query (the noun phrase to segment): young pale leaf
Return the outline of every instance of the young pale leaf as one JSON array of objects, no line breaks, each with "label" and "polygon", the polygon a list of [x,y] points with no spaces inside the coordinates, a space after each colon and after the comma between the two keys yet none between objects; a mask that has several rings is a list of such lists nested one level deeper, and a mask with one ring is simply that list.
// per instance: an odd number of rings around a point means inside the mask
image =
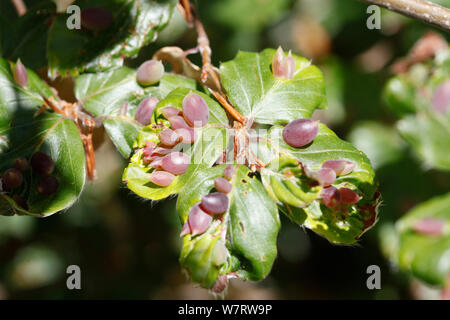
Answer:
[{"label": "young pale leaf", "polygon": [[184,237],[183,242],[182,251],[180,257],[180,262],[182,266],[187,272],[191,279],[205,288],[211,288],[216,281],[223,263],[218,262],[219,248],[220,238],[220,224],[216,222],[210,228],[208,232],[200,236],[192,238],[189,236]]},{"label": "young pale leaf", "polygon": [[[274,126],[266,137],[271,137],[262,141],[271,141],[271,145],[258,145],[263,149],[268,149],[272,151],[272,160],[267,167],[262,169],[261,173],[264,186],[271,197],[276,200],[281,207],[282,212],[286,213],[292,220],[309,228],[325,237],[330,241],[335,243],[350,244],[356,242],[362,234],[375,224],[377,217],[377,205],[379,200],[374,179],[374,173],[366,156],[349,143],[341,140],[329,129],[325,125],[320,124],[318,134],[312,143],[302,148],[293,148],[286,144],[282,137],[282,127]],[[325,206],[320,199],[323,188],[307,177],[305,171],[304,166],[311,170],[317,170],[321,168],[323,163],[328,160],[344,160],[353,163],[355,167],[351,173],[337,177],[332,186],[339,188],[347,188],[353,190],[363,197],[357,204],[331,209]]]},{"label": "young pale leaf", "polygon": [[[162,199],[174,194],[177,194],[186,183],[199,174],[204,166],[211,167],[222,153],[227,143],[227,134],[225,128],[205,127],[198,130],[198,139],[193,145],[180,144],[176,146],[177,150],[189,155],[191,162],[186,172],[176,177],[169,186],[165,187],[158,186],[150,182],[150,175],[153,169],[143,163],[142,157],[143,157],[142,149],[139,149],[131,159],[129,166],[125,169],[122,180],[126,183],[128,188],[140,196],[147,199],[156,200]],[[137,137],[136,146],[142,145],[142,140],[151,140],[149,133]],[[154,142],[159,142],[157,135],[153,136]],[[147,130],[148,126],[142,130]]]},{"label": "young pale leaf", "polygon": [[335,133],[323,124],[320,124],[318,134],[312,143],[302,148],[294,148],[285,143],[282,137],[282,132],[283,128],[279,126],[272,127],[267,136],[270,137],[271,145],[267,147],[276,155],[286,155],[295,158],[310,169],[315,170],[320,169],[323,163],[328,160],[345,160],[354,163],[355,167],[351,173],[341,176],[336,179],[336,184],[346,182],[352,183],[359,188],[368,198],[372,197],[377,188],[374,179],[375,175],[369,160],[363,152],[357,149],[349,143],[340,139]]},{"label": "young pale leaf", "polygon": [[[8,202],[11,211],[34,215],[46,216],[64,209],[73,204],[81,192],[85,181],[85,155],[79,132],[74,123],[58,114],[45,112],[36,117],[35,113],[45,103],[41,96],[52,97],[51,89],[35,75],[31,70],[27,70],[29,84],[26,88],[18,86],[13,80],[12,67],[4,60],[0,60],[0,172],[2,173],[13,166],[14,161],[19,157],[23,157],[29,160],[36,151],[43,151],[52,158],[55,166],[52,176],[56,177],[59,185],[56,192],[50,195],[39,194],[37,190],[37,184],[40,177],[33,170],[29,169],[23,173],[24,181],[20,188],[0,194],[3,206]],[[27,203],[21,206],[16,202],[18,195]]]},{"label": "young pale leaf", "polygon": [[113,14],[113,23],[104,30],[99,31],[84,29],[69,29],[66,24],[70,15],[64,14],[58,15],[54,20],[49,32],[47,49],[48,47],[49,74],[53,76],[70,74],[75,75],[84,72],[93,72],[104,71],[111,68],[122,66],[124,58],[136,55],[141,47],[155,40],[157,33],[167,25],[174,8],[175,1],[171,0],[156,1],[138,0],[78,0],[73,3],[79,6],[81,10],[94,7],[106,9]]},{"label": "young pale leaf", "polygon": [[261,173],[263,183],[269,195],[279,203],[282,203],[294,207],[305,207],[318,198],[322,187],[318,185],[311,185],[311,180],[304,174],[302,174],[302,170],[298,160],[290,157],[283,157],[278,159],[278,161],[273,161],[268,167],[263,169]]},{"label": "young pale leaf", "polygon": [[271,65],[275,50],[267,49],[259,53],[239,52],[235,59],[221,64],[221,78],[226,92],[232,105],[245,117],[259,123],[270,124],[286,123],[301,118],[310,118],[315,108],[326,108],[326,103],[324,79],[321,71],[305,58],[294,55],[296,69],[292,79],[277,78],[272,74]]},{"label": "young pale leaf", "polygon": [[103,120],[103,124],[106,131],[108,135],[120,153],[124,158],[128,158],[133,152],[132,145],[138,134],[141,126],[135,122],[125,117],[108,117]]},{"label": "young pale leaf", "polygon": [[[276,242],[277,235],[280,225],[276,204],[267,194],[259,180],[249,176],[250,171],[246,166],[237,166],[231,182],[233,191],[229,194],[230,202],[229,210],[223,214],[223,217],[215,221],[204,235],[193,237],[189,234],[184,236],[181,262],[184,261],[184,257],[197,238],[217,236],[226,230],[227,247],[232,257],[229,262],[234,261],[232,265],[227,263],[220,271],[221,275],[234,271],[241,279],[261,280],[267,276],[277,255]],[[190,209],[206,195],[214,189],[214,178],[223,177],[226,165],[220,165],[212,168],[200,167],[196,175],[193,175],[181,190],[177,203],[177,208],[183,225],[187,220]],[[190,271],[194,271],[192,265]]]},{"label": "young pale leaf", "polygon": [[[446,280],[450,272],[450,192],[449,194],[434,198],[417,206],[398,221],[396,226],[397,230],[400,234],[400,239],[398,251],[398,263],[402,269],[412,272],[413,275],[431,285],[445,285]],[[434,224],[432,228],[424,226],[424,224]]]}]

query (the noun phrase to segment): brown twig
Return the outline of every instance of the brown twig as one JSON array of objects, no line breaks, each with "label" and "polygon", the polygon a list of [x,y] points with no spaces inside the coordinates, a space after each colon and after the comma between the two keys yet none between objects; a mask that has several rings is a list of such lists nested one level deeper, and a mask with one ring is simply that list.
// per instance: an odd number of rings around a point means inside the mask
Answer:
[{"label": "brown twig", "polygon": [[87,133],[81,133],[82,140],[85,151],[86,157],[86,167],[87,173],[89,180],[93,181],[96,176],[96,164],[95,153],[93,145],[92,137],[95,126],[95,122],[92,120],[85,121],[84,125],[87,129]]},{"label": "brown twig", "polygon": [[[178,47],[164,47],[159,50],[153,55],[153,59],[162,61],[170,63],[172,65],[174,73],[181,74],[193,79],[202,84],[217,91],[222,92],[222,87],[218,76],[219,72],[218,68],[212,67],[206,82],[201,81],[201,68],[191,62],[186,56],[186,51],[184,51]],[[216,77],[212,77],[213,73]],[[189,52],[193,52],[190,49]]]},{"label": "brown twig", "polygon": [[424,0],[359,0],[361,1],[383,7],[387,9],[418,20],[432,25],[442,29],[448,32],[450,31],[450,9],[441,6]]},{"label": "brown twig", "polygon": [[184,12],[183,16],[190,27],[194,26],[193,25],[193,18],[190,5],[189,0],[181,0],[181,2],[180,6],[183,8]]},{"label": "brown twig", "polygon": [[40,97],[42,97],[44,101],[44,105],[37,111],[35,112],[34,117],[35,117],[42,113],[47,107],[51,109],[55,112],[61,114],[66,115],[63,110],[59,107],[56,101],[51,97],[47,99],[46,97],[42,96]]},{"label": "brown twig", "polygon": [[16,10],[19,17],[20,17],[26,14],[27,10],[27,8],[23,0],[12,0],[12,2]]},{"label": "brown twig", "polygon": [[[186,56],[184,51],[180,48],[176,47],[164,47],[159,50],[153,55],[153,59],[169,62],[173,68],[173,72],[187,76],[201,83],[201,69],[190,61]],[[223,94],[223,90],[218,76],[219,72],[215,67],[212,67],[207,80],[204,84],[234,119],[242,123],[246,123],[246,119],[227,101],[227,97]],[[214,75],[218,78],[216,80],[210,75]]]},{"label": "brown twig", "polygon": [[393,64],[391,68],[394,73],[402,73],[407,72],[410,67],[415,64],[419,62],[425,61],[435,56],[439,52],[448,48],[448,44],[444,37],[437,33],[433,31],[429,31],[416,42],[408,54],[407,57],[400,59]]},{"label": "brown twig", "polygon": [[95,151],[93,145],[92,137],[94,129],[96,125],[95,119],[90,116],[82,111],[77,102],[73,104],[68,104],[68,108],[66,112],[70,114],[76,125],[80,133],[84,149],[85,149],[86,167],[87,175],[89,180],[93,181],[96,176],[96,168]]},{"label": "brown twig", "polygon": [[[218,70],[211,63],[211,56],[212,52],[207,34],[192,4],[187,0],[180,0],[179,7],[188,24],[193,23],[197,33],[197,48],[202,58],[202,66],[200,76],[200,82],[206,85],[210,91],[234,119],[243,124],[245,124],[246,120],[227,100],[227,98],[223,91],[221,82]],[[184,55],[184,60],[182,60],[181,66],[174,66],[174,71],[179,73],[181,68],[198,76],[196,68],[198,66],[193,65]]]},{"label": "brown twig", "polygon": [[212,52],[209,44],[209,40],[202,24],[199,19],[195,18],[194,23],[198,35],[197,42],[200,53],[202,57],[202,70],[201,79],[204,83],[208,77],[208,73],[212,66],[211,63],[211,54]]},{"label": "brown twig", "polygon": [[232,117],[242,124],[245,124],[246,120],[246,118],[241,115],[227,100],[226,96],[223,94],[213,90],[211,88],[207,88],[220,103],[229,113]]},{"label": "brown twig", "polygon": [[212,51],[210,47],[209,39],[201,21],[200,21],[194,7],[192,5],[189,0],[181,0],[181,5],[184,10],[184,16],[188,24],[195,27],[197,34],[197,45],[199,50],[202,57],[202,69],[201,78],[202,82],[206,82],[209,75],[212,77],[215,82],[220,82],[219,78],[215,72],[211,72],[212,67],[211,60],[211,55]]},{"label": "brown twig", "polygon": [[78,103],[68,103],[62,100],[57,102],[53,97],[47,98],[43,96],[44,104],[34,115],[35,117],[39,116],[47,108],[49,108],[55,112],[73,120],[80,133],[85,151],[86,159],[86,169],[89,180],[94,181],[96,174],[96,166],[95,153],[93,145],[92,137],[94,129],[96,126],[96,119],[93,118],[88,114],[84,112]]}]

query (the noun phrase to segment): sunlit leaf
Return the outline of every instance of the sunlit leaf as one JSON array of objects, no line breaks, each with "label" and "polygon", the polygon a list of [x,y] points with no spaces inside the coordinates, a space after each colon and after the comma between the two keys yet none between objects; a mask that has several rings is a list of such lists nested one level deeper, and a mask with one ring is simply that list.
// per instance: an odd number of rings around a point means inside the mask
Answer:
[{"label": "sunlit leaf", "polygon": [[[14,192],[0,193],[3,208],[8,203],[13,212],[44,216],[55,213],[68,207],[74,203],[83,189],[85,178],[85,155],[79,132],[73,121],[65,118],[62,115],[46,112],[36,116],[36,112],[45,103],[41,96],[49,97],[53,95],[49,87],[38,78],[32,71],[28,69],[29,86],[25,88],[20,87],[14,82],[10,65],[4,60],[0,60],[0,136],[2,143],[0,147],[0,172],[10,168],[17,157],[24,157],[29,160],[34,152],[41,150],[50,156],[55,164],[54,176],[58,179],[59,185],[56,193],[46,196],[39,194],[36,189],[36,184],[39,178],[32,170],[24,171],[24,182],[20,188]],[[14,195],[22,197],[27,203],[28,210],[18,205],[14,199]]]},{"label": "sunlit leaf", "polygon": [[[362,234],[375,224],[377,220],[377,211],[378,195],[375,193],[377,186],[374,180],[374,173],[366,156],[349,143],[341,140],[322,123],[319,127],[319,133],[311,144],[301,148],[294,148],[286,144],[282,138],[282,128],[277,126],[273,127],[267,137],[270,137],[271,144],[259,147],[271,149],[274,155],[268,166],[261,171],[262,180],[268,193],[281,206],[282,210],[293,221],[305,226],[318,233],[335,243],[348,244],[356,242]],[[357,204],[329,209],[320,200],[322,187],[313,183],[314,181],[307,177],[303,168],[305,166],[312,170],[319,170],[326,160],[343,160],[353,162],[356,166],[351,173],[338,177],[332,185],[338,188],[348,188],[358,193],[363,198]]]},{"label": "sunlit leaf", "polygon": [[289,80],[274,77],[270,68],[275,50],[267,49],[259,53],[239,52],[235,59],[221,64],[221,72],[223,84],[231,103],[243,116],[259,123],[270,124],[286,123],[299,118],[310,118],[315,108],[326,108],[326,102],[323,73],[307,59],[294,55],[296,70],[293,78]]}]

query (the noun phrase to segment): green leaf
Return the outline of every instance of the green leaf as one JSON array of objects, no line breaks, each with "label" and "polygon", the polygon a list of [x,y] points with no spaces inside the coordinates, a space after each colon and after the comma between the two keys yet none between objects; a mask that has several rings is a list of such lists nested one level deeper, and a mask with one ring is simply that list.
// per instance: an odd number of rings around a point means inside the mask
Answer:
[{"label": "green leaf", "polygon": [[[150,182],[149,178],[154,169],[147,167],[142,161],[142,150],[138,149],[135,154],[131,159],[129,166],[125,169],[122,180],[126,183],[128,188],[143,198],[154,200],[159,200],[178,193],[183,186],[194,177],[198,175],[204,167],[211,167],[222,153],[227,144],[228,138],[225,128],[210,127],[206,126],[198,130],[198,138],[192,145],[178,144],[174,149],[182,152],[191,156],[191,163],[187,171],[183,174],[175,177],[172,183],[167,187],[160,187]],[[155,132],[155,142],[159,142],[157,136],[158,129],[154,130],[146,126],[143,130],[149,130]]]},{"label": "green leaf", "polygon": [[158,32],[162,30],[168,22],[173,11],[175,1],[171,0],[156,1],[152,0],[98,0],[94,2],[90,0],[80,0],[73,3],[82,9],[92,7],[100,7],[110,10],[114,18],[114,24],[106,30],[96,32],[83,29],[79,30],[67,28],[66,21],[70,17],[66,14],[58,15],[49,30],[48,47],[49,74],[53,76],[70,74],[75,75],[84,72],[96,72],[122,66],[124,58],[136,55],[140,48],[155,40]]},{"label": "green leaf", "polygon": [[[192,280],[198,283],[203,287],[209,288],[216,282],[219,273],[226,274],[229,268],[226,262],[227,258],[223,256],[220,252],[219,244],[224,245],[220,239],[221,234],[225,228],[222,219],[215,219],[208,230],[203,234],[193,237],[189,235],[184,236],[182,250],[180,256],[180,263],[187,271]],[[186,222],[192,206],[199,202],[202,196],[208,194],[214,187],[214,179],[223,175],[225,165],[216,166],[211,168],[206,165],[198,165],[194,167],[196,172],[191,171],[189,175],[189,179],[185,179],[185,184],[181,189],[177,201],[177,209],[180,217],[181,225]]]},{"label": "green leaf", "polygon": [[120,108],[124,102],[129,100],[137,94],[143,94],[143,90],[137,83],[135,70],[125,67],[111,71],[100,73],[82,75],[77,78],[75,84],[75,95],[78,101],[82,103],[84,109],[96,116],[111,115],[118,115]]},{"label": "green leaf", "polygon": [[437,87],[450,77],[450,49],[441,53],[434,58],[422,63],[418,63],[414,65],[405,73],[391,78],[388,82],[385,89],[385,96],[388,106],[397,114],[401,117],[397,124],[397,128],[402,136],[411,146],[416,153],[425,163],[427,167],[432,167],[443,170],[450,170],[450,161],[448,155],[448,150],[450,150],[450,112],[442,114],[433,109],[431,102]]},{"label": "green leaf", "polygon": [[436,168],[442,170],[450,170],[450,159],[449,155],[450,147],[450,114],[446,115],[441,115],[427,111],[418,113],[414,116],[409,116],[404,118],[397,123],[397,127],[402,137],[406,140],[425,163],[427,166]]},{"label": "green leaf", "polygon": [[416,111],[415,98],[415,89],[413,85],[409,82],[409,79],[401,75],[391,78],[387,83],[384,93],[384,98],[386,103],[390,106],[393,111],[399,115],[410,113]]},{"label": "green leaf", "polygon": [[[327,238],[331,242],[343,244],[351,244],[357,241],[359,237],[376,223],[379,196],[376,192],[377,186],[374,180],[374,173],[366,156],[349,143],[341,140],[329,129],[325,125],[320,124],[318,134],[312,143],[302,148],[294,148],[286,144],[282,137],[282,127],[274,126],[263,141],[270,141],[272,144],[261,144],[257,146],[263,149],[270,149],[272,153],[271,161],[267,167],[261,170],[262,181],[268,193],[279,205],[282,212],[295,222],[306,227]],[[311,185],[311,180],[307,177],[301,167],[305,166],[312,170],[319,170],[326,160],[344,160],[353,162],[355,166],[353,172],[337,178],[333,185],[339,188],[343,187],[352,189],[363,197],[357,204],[338,208],[333,210],[323,205],[320,200],[320,193],[323,187]]]},{"label": "green leaf", "polygon": [[[266,277],[270,271],[277,254],[276,241],[280,224],[277,207],[274,201],[268,196],[261,183],[257,178],[249,176],[250,171],[246,166],[236,166],[236,172],[231,182],[233,187],[230,197],[230,205],[228,210],[221,219],[215,219],[205,235],[196,236],[186,235],[183,241],[182,262],[186,252],[190,252],[197,238],[208,237],[210,243],[214,237],[219,236],[225,229],[227,233],[227,246],[231,255],[230,261],[234,261],[233,265],[225,264],[220,271],[222,275],[233,271],[242,279],[260,280]],[[201,201],[201,197],[211,192],[214,188],[214,179],[224,175],[225,164],[211,168],[204,167],[185,184],[180,193],[177,203],[177,208],[182,224],[186,222],[192,206]],[[204,265],[197,265],[190,268],[191,273],[197,268],[204,269]],[[211,268],[206,263],[207,271]]]},{"label": "green leaf", "polygon": [[24,183],[14,194],[22,197],[27,202],[29,209],[25,210],[17,205],[11,193],[0,193],[3,210],[5,210],[5,204],[9,204],[7,211],[18,212],[26,214],[45,216],[61,211],[74,203],[81,192],[85,181],[85,155],[79,132],[72,120],[66,119],[58,114],[45,112],[35,117],[35,112],[40,109],[44,102],[41,96],[49,97],[53,94],[48,86],[37,77],[32,71],[28,69],[29,86],[25,88],[19,87],[13,80],[11,66],[4,60],[0,60],[0,172],[10,168],[17,157],[24,157],[29,160],[34,152],[41,150],[50,155],[56,165],[53,174],[59,180],[59,188],[55,194],[48,196],[40,195],[36,190],[36,184],[39,177],[30,170],[24,172]]},{"label": "green leaf", "polygon": [[218,258],[220,248],[219,247],[220,241],[219,228],[216,220],[210,231],[192,239],[190,236],[184,237],[183,242],[182,252],[180,256],[180,262],[183,268],[185,269],[192,280],[198,283],[205,288],[211,288],[216,281],[223,263],[220,258]]},{"label": "green leaf", "polygon": [[194,90],[196,89],[197,85],[195,80],[181,75],[174,74],[170,74],[166,73],[161,79],[158,88],[161,93],[161,96],[157,98],[164,98],[171,92],[180,87],[186,88]]},{"label": "green leaf", "polygon": [[[398,252],[398,261],[401,268],[411,272],[415,276],[424,281],[432,285],[437,285],[444,286],[450,270],[450,192],[448,194],[434,198],[417,206],[398,221],[396,226],[397,230],[400,234],[400,240]],[[441,235],[429,235],[417,233],[413,230],[413,226],[419,221],[426,218],[437,219],[443,221],[445,225]]]},{"label": "green leaf", "polygon": [[[194,80],[182,76],[170,74],[164,74],[158,85],[144,89],[140,87],[136,81],[136,71],[123,66],[122,68],[106,72],[93,74],[84,74],[76,78],[75,87],[75,94],[77,98],[82,104],[84,108],[96,117],[103,117],[103,123],[106,131],[117,148],[124,158],[131,156],[133,143],[143,126],[135,120],[135,116],[139,103],[145,98],[150,96],[162,99],[171,91],[175,88],[180,87],[195,89],[196,84]],[[122,114],[124,102],[127,104],[126,111]]]},{"label": "green leaf", "polygon": [[179,87],[191,89],[195,89],[196,84],[194,80],[179,75],[169,74],[164,74],[157,86],[148,87],[144,90],[136,81],[136,71],[126,67],[122,67],[111,71],[92,74],[84,74],[76,78],[75,85],[75,96],[83,105],[84,109],[96,116],[116,116],[120,114],[120,110],[124,102],[129,102],[129,106],[127,109],[126,116],[133,119],[138,105],[142,99],[148,96],[153,96],[159,99],[165,98],[170,92]]},{"label": "green leaf", "polygon": [[119,118],[108,118],[103,121],[104,127],[108,135],[120,153],[124,158],[128,158],[133,152],[132,146],[142,126],[124,117],[123,119],[118,117]]},{"label": "green leaf", "polygon": [[0,5],[0,55],[6,59],[15,61],[19,58],[27,66],[33,69],[38,69],[46,66],[47,62],[46,52],[46,47],[48,31],[51,20],[56,11],[55,4],[49,0],[47,1],[35,1],[31,4],[27,4],[27,13],[21,17],[17,17],[17,14],[11,4],[11,1],[3,1]]},{"label": "green leaf", "polygon": [[274,1],[268,0],[249,0],[245,1],[237,0],[224,0],[226,1],[214,2],[212,4],[212,13],[217,21],[239,31],[246,30],[259,30],[264,27],[280,18],[289,5],[289,1],[285,0]]},{"label": "green leaf", "polygon": [[294,55],[296,70],[294,77],[290,80],[274,78],[271,69],[271,65],[275,50],[267,49],[259,53],[239,52],[235,59],[221,64],[220,68],[223,85],[231,104],[245,117],[259,123],[270,124],[286,123],[299,118],[309,118],[315,109],[326,107],[325,87],[322,72],[305,58]]},{"label": "green leaf", "polygon": [[254,280],[252,281],[260,280],[266,277],[270,271],[277,254],[276,240],[280,224],[277,207],[274,201],[269,197],[260,181],[254,177],[249,177],[250,171],[247,167],[241,165],[237,169],[232,181],[233,187],[230,198],[230,202],[228,230],[230,241],[230,248],[231,254],[239,260],[239,264],[234,266],[234,269],[240,278]]},{"label": "green leaf", "polygon": [[[211,168],[205,165],[201,166],[197,166],[196,171],[186,183],[180,191],[177,201],[177,210],[180,220],[183,224],[187,219],[191,208],[197,203],[201,201],[202,196],[208,194],[214,187],[214,179],[223,176],[225,165],[216,166]],[[195,193],[191,191],[195,189]]]},{"label": "green leaf", "polygon": [[261,173],[264,186],[271,197],[279,202],[289,206],[298,207],[304,207],[308,205],[312,202],[317,199],[322,188],[319,186],[310,186],[310,180],[304,175],[297,159],[289,157],[283,157],[275,161],[271,162],[268,167],[263,169]]},{"label": "green leaf", "polygon": [[368,197],[372,197],[375,192],[377,187],[374,180],[375,175],[368,158],[363,152],[357,149],[351,144],[342,140],[331,130],[323,124],[319,124],[319,131],[316,137],[312,143],[302,148],[295,148],[286,144],[282,136],[283,127],[279,126],[274,126],[269,132],[269,136],[272,142],[272,147],[275,152],[277,151],[283,155],[294,157],[309,168],[313,170],[320,169],[323,162],[327,160],[345,160],[353,162],[356,166],[350,174],[336,178],[336,183],[347,182],[351,183],[358,187]]}]

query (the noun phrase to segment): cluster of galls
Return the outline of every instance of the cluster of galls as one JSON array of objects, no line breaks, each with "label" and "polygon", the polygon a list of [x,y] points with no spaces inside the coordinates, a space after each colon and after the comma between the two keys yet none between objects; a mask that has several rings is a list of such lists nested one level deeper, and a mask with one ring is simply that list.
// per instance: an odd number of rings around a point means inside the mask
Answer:
[{"label": "cluster of galls", "polygon": [[[359,202],[361,198],[356,192],[348,188],[337,188],[331,185],[338,176],[346,175],[352,172],[355,166],[354,162],[342,160],[329,160],[322,163],[322,168],[316,171],[310,170],[307,166],[303,166],[305,174],[309,178],[314,180],[320,185],[324,187],[321,194],[322,202],[325,206],[335,209],[346,210],[346,206]],[[314,140],[318,133],[318,122],[310,119],[297,119],[286,126],[283,131],[283,138],[286,143],[292,147],[297,148],[305,146]]]},{"label": "cluster of galls", "polygon": [[[23,185],[24,179],[23,175],[29,168],[31,166],[32,171],[40,176],[40,177],[36,184],[36,188],[37,192],[43,195],[49,195],[54,194],[58,190],[59,184],[57,178],[51,175],[54,169],[54,163],[50,156],[40,151],[38,151],[31,156],[30,165],[27,159],[21,157],[16,159],[13,167],[6,170],[3,174],[0,181],[1,189],[3,192],[13,193]],[[28,211],[28,205],[24,199],[17,194],[13,194],[13,198],[19,206]]]},{"label": "cluster of galls", "polygon": [[[210,193],[202,197],[201,201],[195,204],[191,209],[187,220],[183,226],[180,236],[181,237],[191,233],[191,236],[196,236],[205,233],[209,228],[214,218],[222,219],[224,213],[229,209],[229,199],[227,195],[232,190],[232,186],[231,182],[235,169],[233,165],[227,165],[225,168],[223,177],[217,177],[214,181],[215,192]],[[216,282],[210,289],[212,292],[219,293],[223,292],[226,288],[228,284],[228,275],[224,274],[220,274]],[[218,245],[220,246],[217,252],[220,257],[215,260],[220,261],[219,265],[226,261],[227,253],[228,252],[223,240],[219,240]]]},{"label": "cluster of galls", "polygon": [[[143,162],[148,166],[155,169],[150,176],[150,181],[158,186],[165,187],[169,186],[173,181],[176,176],[185,173],[190,163],[190,157],[177,149],[177,145],[181,143],[187,144],[191,144],[195,142],[197,138],[196,128],[204,127],[208,123],[209,117],[209,109],[207,104],[203,98],[197,94],[191,92],[183,98],[182,106],[182,110],[171,106],[166,106],[161,109],[161,113],[165,119],[169,122],[170,128],[160,123],[154,125],[155,129],[162,129],[158,136],[159,140],[158,144],[147,140],[146,145],[143,149]],[[136,114],[136,120],[145,126],[151,124],[151,118],[158,102],[156,98],[151,97],[143,100],[139,105]]]},{"label": "cluster of galls", "polygon": [[201,201],[196,204],[191,208],[188,219],[182,229],[180,236],[190,234],[194,236],[204,233],[209,227],[213,219],[213,216],[220,216],[228,210],[229,204],[229,199],[227,195],[232,189],[232,184],[229,182],[232,178],[234,171],[234,165],[227,165],[224,172],[224,177],[217,177],[214,181],[214,186],[217,192],[211,193],[202,197]]},{"label": "cluster of galls", "polygon": [[337,176],[341,176],[346,175],[352,172],[355,166],[353,162],[342,160],[328,160],[323,163],[320,170],[312,172],[305,167],[305,172],[307,176],[319,182],[324,187],[321,193],[322,203],[326,206],[333,209],[338,209],[341,211],[346,211],[347,206],[350,205],[355,204],[361,200],[361,197],[354,191],[348,188],[342,187],[339,189],[331,185],[333,183]]}]

